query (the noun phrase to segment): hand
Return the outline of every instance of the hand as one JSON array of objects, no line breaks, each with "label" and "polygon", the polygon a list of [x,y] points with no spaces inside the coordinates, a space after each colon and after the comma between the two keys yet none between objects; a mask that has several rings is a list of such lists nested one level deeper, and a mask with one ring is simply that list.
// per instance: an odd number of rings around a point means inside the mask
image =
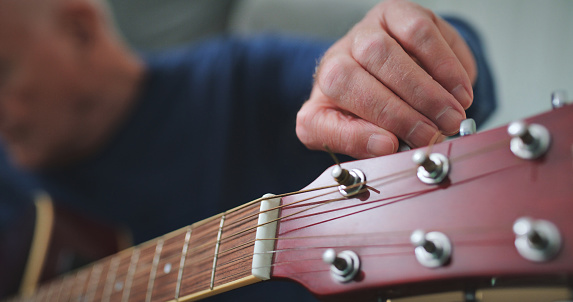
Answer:
[{"label": "hand", "polygon": [[399,138],[414,148],[427,145],[438,131],[445,135],[452,135],[458,132],[460,122],[465,118],[465,110],[471,105],[473,98],[472,84],[475,80],[477,71],[474,58],[468,46],[452,26],[423,7],[406,1],[397,0],[382,3],[373,8],[348,34],[334,44],[326,53],[318,66],[310,99],[304,104],[297,116],[297,136],[310,149],[323,149],[323,145],[329,146],[334,152],[346,154],[358,158],[364,158],[384,155],[396,152]]}]

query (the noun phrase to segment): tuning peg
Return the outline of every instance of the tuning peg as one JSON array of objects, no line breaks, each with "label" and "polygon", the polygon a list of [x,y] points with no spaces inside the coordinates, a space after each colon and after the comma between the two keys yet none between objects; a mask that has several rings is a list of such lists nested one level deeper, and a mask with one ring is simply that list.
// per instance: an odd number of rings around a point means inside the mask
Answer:
[{"label": "tuning peg", "polygon": [[340,184],[339,189],[340,193],[344,196],[348,197],[360,193],[364,186],[365,186],[366,178],[364,174],[361,170],[355,169],[350,170],[342,168],[340,165],[335,165],[330,173],[337,183]]},{"label": "tuning peg", "polygon": [[520,255],[529,260],[539,262],[550,260],[557,254],[561,246],[561,236],[556,226],[551,222],[544,220],[534,220],[528,217],[522,217],[515,221],[513,228],[514,233],[516,236],[515,245]]},{"label": "tuning peg", "polygon": [[355,252],[348,250],[343,251],[337,254],[334,249],[327,249],[323,254],[323,261],[331,265],[330,268],[331,274],[334,279],[340,282],[348,282],[352,280],[360,270],[360,260],[358,256]]},{"label": "tuning peg", "polygon": [[553,109],[559,108],[565,106],[567,103],[567,92],[564,90],[555,90],[551,95],[551,102]]},{"label": "tuning peg", "polygon": [[412,149],[407,143],[400,139],[398,139],[399,144],[397,152],[401,152],[408,151]]},{"label": "tuning peg", "polygon": [[427,184],[436,184],[442,182],[448,174],[450,166],[448,159],[444,155],[437,153],[433,153],[428,156],[423,150],[419,150],[414,153],[412,159],[414,163],[418,165],[418,170],[417,175],[419,179],[423,182]]},{"label": "tuning peg", "polygon": [[469,118],[464,120],[460,123],[460,133],[459,131],[460,136],[465,136],[469,135],[474,134],[477,132],[476,128],[476,124],[474,119]]},{"label": "tuning peg", "polygon": [[424,266],[432,268],[442,266],[450,259],[452,251],[451,243],[448,237],[444,234],[440,232],[434,232],[426,233],[422,230],[415,230],[410,237],[410,241],[415,247],[415,254],[418,262]]},{"label": "tuning peg", "polygon": [[524,121],[518,121],[510,124],[507,131],[509,135],[513,137],[510,143],[510,150],[517,156],[524,159],[535,159],[546,153],[549,147],[550,139],[550,135],[548,130],[544,126],[536,124],[527,125]]}]

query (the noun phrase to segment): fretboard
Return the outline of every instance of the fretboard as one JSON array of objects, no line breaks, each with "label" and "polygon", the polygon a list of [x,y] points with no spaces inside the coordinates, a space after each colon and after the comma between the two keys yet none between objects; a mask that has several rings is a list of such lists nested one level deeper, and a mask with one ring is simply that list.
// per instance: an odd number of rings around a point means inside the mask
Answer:
[{"label": "fretboard", "polygon": [[274,241],[279,198],[269,200],[255,201],[202,221],[198,222],[142,244],[123,251],[42,285],[31,296],[14,298],[10,301],[142,301],[193,301],[225,291],[257,282],[269,278],[271,254],[266,252],[274,247]]}]

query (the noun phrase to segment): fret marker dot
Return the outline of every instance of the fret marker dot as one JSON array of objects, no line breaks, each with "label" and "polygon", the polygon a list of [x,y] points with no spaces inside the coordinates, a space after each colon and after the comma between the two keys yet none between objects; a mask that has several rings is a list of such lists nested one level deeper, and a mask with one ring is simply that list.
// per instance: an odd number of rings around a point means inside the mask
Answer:
[{"label": "fret marker dot", "polygon": [[116,291],[119,291],[123,289],[123,283],[121,281],[117,281],[119,282],[116,282],[114,287]]},{"label": "fret marker dot", "polygon": [[171,269],[172,268],[171,263],[166,263],[163,270],[165,274],[166,274],[170,273]]}]

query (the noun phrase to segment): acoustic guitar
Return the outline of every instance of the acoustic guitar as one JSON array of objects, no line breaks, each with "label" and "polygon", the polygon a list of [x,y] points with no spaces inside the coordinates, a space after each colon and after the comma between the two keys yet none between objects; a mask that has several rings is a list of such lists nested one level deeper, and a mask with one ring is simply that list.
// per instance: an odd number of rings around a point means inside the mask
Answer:
[{"label": "acoustic guitar", "polygon": [[472,301],[474,290],[534,285],[571,287],[573,271],[573,105],[565,105],[549,112],[503,127],[476,134],[464,136],[435,145],[377,158],[349,162],[331,167],[301,191],[280,195],[269,195],[108,257],[36,287],[27,293],[7,301],[193,301],[257,282],[277,280],[290,280],[300,283],[322,301],[388,301],[395,298],[451,291],[463,291],[466,301]]}]

